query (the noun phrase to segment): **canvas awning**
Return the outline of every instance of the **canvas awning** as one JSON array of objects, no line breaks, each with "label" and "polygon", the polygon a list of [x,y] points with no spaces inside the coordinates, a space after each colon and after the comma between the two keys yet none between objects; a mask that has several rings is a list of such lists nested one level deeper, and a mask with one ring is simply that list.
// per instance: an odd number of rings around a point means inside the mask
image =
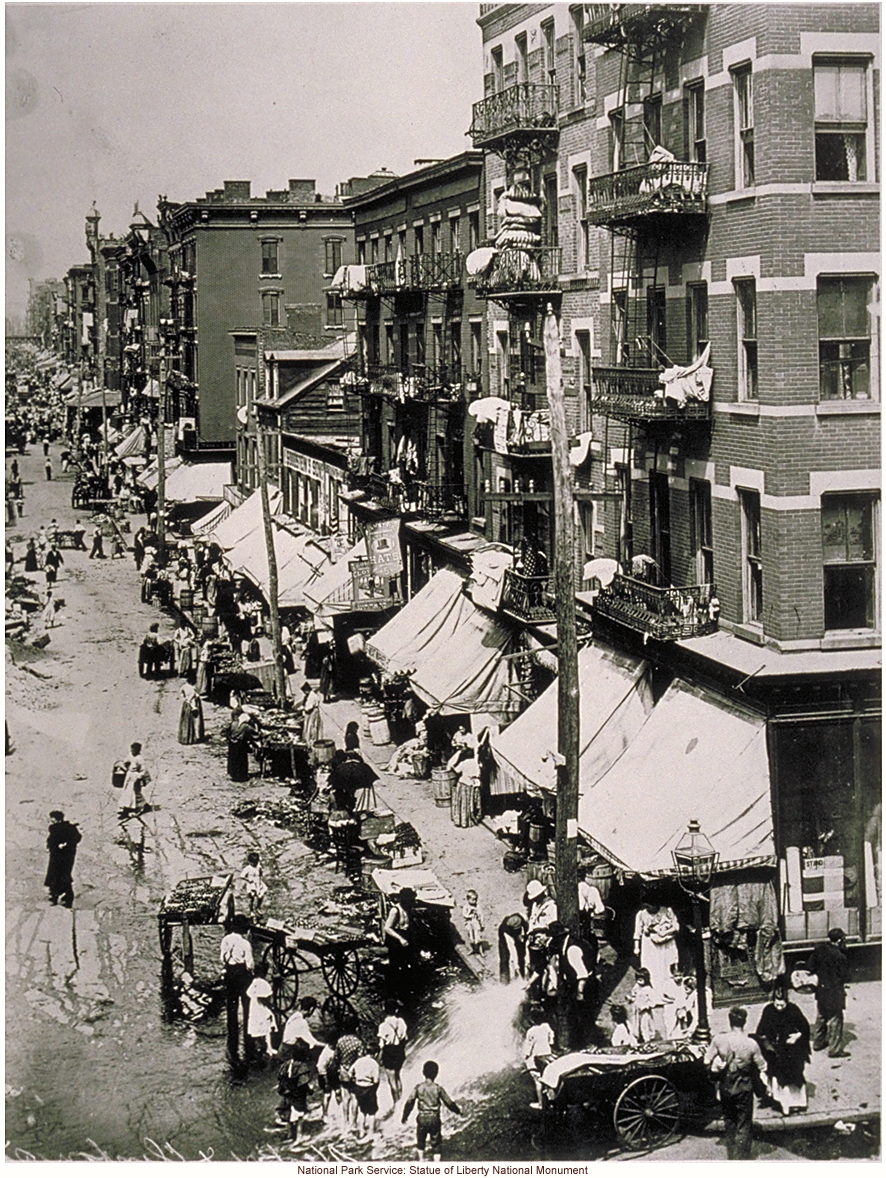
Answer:
[{"label": "canvas awning", "polygon": [[308,607],[317,619],[328,628],[328,621],[335,615],[348,612],[358,608],[372,608],[371,604],[356,603],[353,598],[351,561],[366,559],[367,553],[365,540],[360,540],[354,547],[327,568],[321,577],[312,583],[306,590],[306,596]]},{"label": "canvas awning", "polygon": [[143,426],[137,426],[118,443],[115,448],[115,454],[120,458],[124,458],[143,454],[145,449],[145,431]]},{"label": "canvas awning", "polygon": [[[233,548],[249,535],[262,525],[261,489],[256,489],[218,525],[208,538],[216,543],[223,549],[228,550]],[[282,495],[274,485],[268,484],[268,493],[271,516],[276,515],[282,508]]]},{"label": "canvas awning", "polygon": [[232,469],[230,463],[184,463],[176,468],[172,473],[167,472],[165,494],[168,502],[190,502],[201,499],[222,500],[224,492],[224,487],[232,482]]},{"label": "canvas awning", "polygon": [[[306,532],[288,517],[277,516],[272,519],[278,586],[278,605],[282,608],[296,608],[306,605],[304,590],[306,585],[316,580],[329,565],[328,556],[313,534]],[[245,575],[268,597],[270,587],[265,530],[260,519],[258,525],[226,552],[226,559],[233,572]]]},{"label": "canvas awning", "polygon": [[102,408],[103,404],[108,410],[121,404],[122,396],[120,390],[105,389],[103,398],[101,389],[90,389],[79,392],[75,392],[65,398],[65,404],[77,408],[85,409]]},{"label": "canvas awning", "polygon": [[[158,460],[156,456],[139,476],[137,481],[148,490],[156,490],[159,482]],[[165,471],[168,485],[168,479],[173,472],[184,464],[184,459],[178,456],[166,458]]]},{"label": "canvas awning", "polygon": [[[578,658],[580,697],[580,791],[588,788],[616,761],[645,722],[652,708],[652,696],[645,662],[595,644],[580,650]],[[491,745],[496,768],[491,783],[492,794],[526,792],[537,795],[541,790],[556,791],[556,766],[552,755],[558,748],[558,684],[556,680],[514,723],[492,740]]]},{"label": "canvas awning", "polygon": [[513,661],[502,657],[516,649],[516,635],[501,619],[478,608],[463,592],[464,579],[450,569],[439,570],[427,585],[367,644],[367,655],[389,674],[408,673],[412,688],[423,701],[444,714],[487,713],[506,723],[519,706],[514,686]]},{"label": "canvas awning", "polygon": [[691,819],[696,819],[720,856],[720,869],[776,864],[765,719],[677,679],[650,713],[646,721],[619,758],[594,784],[583,785],[579,803],[579,829],[591,844],[616,867],[645,876],[673,875],[672,850],[680,843]]},{"label": "canvas awning", "polygon": [[57,391],[62,392],[68,392],[73,388],[74,378],[72,374],[65,370],[54,378],[54,386]]},{"label": "canvas awning", "polygon": [[206,515],[192,525],[190,533],[194,536],[206,536],[231,515],[234,509],[231,503],[223,501],[218,504]]}]

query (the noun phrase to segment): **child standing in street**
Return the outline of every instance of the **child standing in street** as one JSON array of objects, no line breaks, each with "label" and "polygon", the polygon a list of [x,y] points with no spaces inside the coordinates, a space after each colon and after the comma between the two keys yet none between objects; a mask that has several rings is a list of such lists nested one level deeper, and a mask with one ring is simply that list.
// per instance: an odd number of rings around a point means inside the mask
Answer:
[{"label": "child standing in street", "polygon": [[482,937],[484,926],[482,914],[478,906],[478,893],[474,890],[468,890],[466,894],[466,901],[462,910],[462,914],[465,924],[468,941],[471,947],[470,953],[483,956],[483,948]]},{"label": "child standing in street", "polygon": [[439,1161],[441,1157],[442,1142],[441,1123],[441,1103],[460,1116],[460,1109],[436,1081],[440,1069],[435,1061],[427,1061],[423,1067],[424,1080],[415,1087],[405,1103],[401,1120],[405,1124],[414,1108],[417,1104],[416,1138],[418,1161],[424,1161],[426,1144],[430,1143],[434,1161]]},{"label": "child standing in street", "polygon": [[244,882],[244,891],[249,903],[249,915],[259,915],[264,898],[268,890],[264,882],[260,858],[258,852],[249,852],[247,856],[247,863],[241,873],[241,878]]}]

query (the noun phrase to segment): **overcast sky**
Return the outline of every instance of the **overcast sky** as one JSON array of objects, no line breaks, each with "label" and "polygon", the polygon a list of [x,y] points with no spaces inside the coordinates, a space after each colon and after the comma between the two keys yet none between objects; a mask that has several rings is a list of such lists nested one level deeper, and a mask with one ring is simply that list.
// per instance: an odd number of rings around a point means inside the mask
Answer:
[{"label": "overcast sky", "polygon": [[6,9],[6,313],[23,313],[29,278],[62,277],[69,267],[87,259],[83,221],[94,199],[102,216],[102,233],[125,233],[135,204],[153,220],[158,193],[174,201],[193,199],[231,179],[252,179],[254,194],[286,187],[289,177],[316,178],[319,191],[331,194],[341,180],[385,167],[402,175],[420,157],[443,158],[467,149],[472,102],[482,97],[482,46],[476,2],[327,3],[159,3],[7,4]]}]

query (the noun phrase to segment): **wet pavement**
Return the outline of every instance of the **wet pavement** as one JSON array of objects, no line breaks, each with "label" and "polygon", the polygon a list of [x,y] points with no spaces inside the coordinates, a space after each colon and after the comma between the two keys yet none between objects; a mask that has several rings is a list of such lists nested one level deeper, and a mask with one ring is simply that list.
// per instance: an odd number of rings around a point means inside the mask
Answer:
[{"label": "wet pavement", "polygon": [[[157,912],[162,898],[180,877],[241,870],[248,850],[260,850],[269,887],[267,914],[310,910],[344,881],[288,831],[231,815],[235,804],[281,793],[279,784],[254,778],[241,786],[227,780],[220,730],[227,712],[206,704],[207,744],[185,748],[176,742],[180,702],[177,680],[144,681],[135,672],[139,638],[156,619],[168,638],[174,623],[139,600],[139,580],[131,559],[90,561],[86,553],[66,551],[56,596],[64,598],[63,621],[43,653],[7,644],[7,720],[15,752],[6,758],[6,1010],[7,1155],[14,1158],[272,1158],[286,1141],[268,1131],[277,1097],[274,1068],[235,1076],[224,1062],[225,1031],[222,1017],[197,1026],[163,1021]],[[594,1158],[612,1153],[610,1133],[580,1125],[567,1145],[543,1140],[540,1120],[526,1109],[533,1092],[520,1060],[516,1018],[523,993],[519,986],[466,985],[454,971],[442,971],[415,1027],[403,1076],[407,1093],[429,1056],[440,1062],[442,1083],[463,1108],[462,1117],[444,1114],[445,1157],[473,1160],[538,1160],[557,1157]],[[487,930],[518,905],[523,880],[500,872],[501,846],[483,829],[460,831],[416,793],[415,783],[390,781],[383,787],[393,808],[423,832],[432,865],[461,901],[467,864],[486,873]],[[59,807],[83,830],[74,873],[74,910],[51,907],[42,886],[48,810]],[[20,458],[26,493],[26,516],[16,531],[18,556],[29,533],[54,517],[62,528],[80,514],[70,510],[70,478],[44,482],[41,455]],[[149,814],[120,826],[120,794],[110,786],[111,764],[139,739],[153,776]],[[411,1158],[414,1129],[401,1125],[383,1083],[375,1158]],[[330,1130],[316,1130],[298,1157],[368,1157],[333,1119]],[[220,929],[197,933],[198,965],[214,974]],[[354,1001],[368,1020],[378,1010],[373,996],[359,993]],[[323,994],[322,981],[312,974],[302,991]]]}]

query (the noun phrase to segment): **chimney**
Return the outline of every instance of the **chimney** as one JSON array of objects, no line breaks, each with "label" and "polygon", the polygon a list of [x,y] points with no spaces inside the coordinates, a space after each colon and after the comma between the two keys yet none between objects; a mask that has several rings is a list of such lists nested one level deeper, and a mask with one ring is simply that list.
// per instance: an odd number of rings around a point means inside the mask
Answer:
[{"label": "chimney", "polygon": [[251,199],[251,181],[245,180],[224,180],[224,197],[226,201],[247,200]]},{"label": "chimney", "polygon": [[288,183],[289,189],[290,201],[313,203],[315,196],[315,189],[316,181],[313,179],[289,179]]}]

